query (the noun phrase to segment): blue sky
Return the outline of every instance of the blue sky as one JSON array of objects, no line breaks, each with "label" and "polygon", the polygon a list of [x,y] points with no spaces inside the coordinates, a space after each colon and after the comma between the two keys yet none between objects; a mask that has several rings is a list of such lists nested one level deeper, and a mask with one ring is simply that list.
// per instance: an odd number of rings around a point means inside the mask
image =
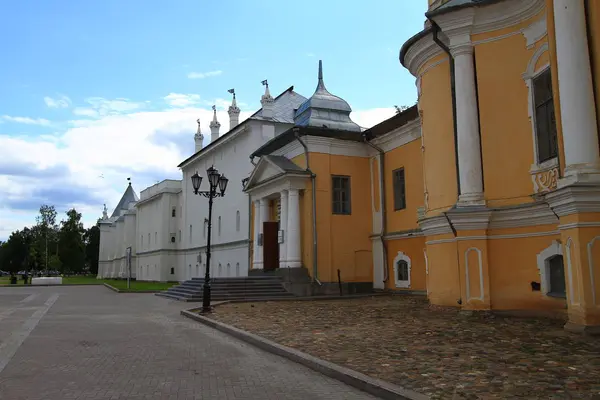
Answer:
[{"label": "blue sky", "polygon": [[316,87],[317,61],[322,58],[327,89],[349,101],[353,109],[352,119],[366,127],[393,115],[393,105],[411,105],[417,100],[414,79],[398,62],[399,46],[423,27],[426,1],[378,0],[374,2],[321,1],[285,2],[274,0],[211,2],[200,0],[130,0],[78,1],[56,0],[44,2],[25,0],[0,5],[0,43],[3,55],[0,71],[0,241],[12,231],[34,223],[39,203],[55,204],[61,213],[75,205],[88,225],[101,215],[102,202],[113,208],[125,187],[125,178],[131,175],[137,192],[160,179],[180,177],[176,165],[192,153],[196,118],[201,117],[203,129],[207,132],[211,104],[217,104],[223,134],[229,125],[225,111],[230,98],[227,89],[235,88],[242,111],[242,119],[257,109],[263,89],[260,82],[267,78],[274,96],[293,84],[299,93],[309,97]]}]

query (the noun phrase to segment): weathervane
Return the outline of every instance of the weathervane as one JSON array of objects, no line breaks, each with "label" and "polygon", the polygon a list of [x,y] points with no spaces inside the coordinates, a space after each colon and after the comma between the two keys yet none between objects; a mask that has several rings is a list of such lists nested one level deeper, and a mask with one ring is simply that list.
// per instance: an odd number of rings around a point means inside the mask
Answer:
[{"label": "weathervane", "polygon": [[234,99],[235,97],[235,89],[233,88],[231,89],[230,90],[229,88],[228,93],[233,94]]},{"label": "weathervane", "polygon": [[213,111],[216,112],[216,105],[213,105],[212,108]]},{"label": "weathervane", "polygon": [[261,82],[263,86],[267,86],[268,89],[268,81],[266,80],[264,80],[262,81]]}]

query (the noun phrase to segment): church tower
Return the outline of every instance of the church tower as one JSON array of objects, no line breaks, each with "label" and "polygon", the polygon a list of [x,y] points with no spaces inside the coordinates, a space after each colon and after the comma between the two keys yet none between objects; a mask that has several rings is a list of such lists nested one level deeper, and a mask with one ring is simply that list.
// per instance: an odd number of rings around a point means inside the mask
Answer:
[{"label": "church tower", "polygon": [[196,134],[194,135],[195,147],[195,151],[196,153],[202,149],[203,145],[203,141],[204,137],[201,131],[200,120],[198,118],[197,123],[198,125]]},{"label": "church tower", "polygon": [[239,124],[239,118],[240,110],[238,106],[237,105],[236,100],[235,89],[231,89],[227,92],[233,94],[233,98],[232,103],[228,110],[228,112],[230,119],[230,125],[229,129],[231,130]]},{"label": "church tower", "polygon": [[219,137],[219,131],[221,124],[217,121],[216,106],[214,105],[212,106],[213,112],[213,119],[210,124],[211,136],[211,143],[218,139]]}]

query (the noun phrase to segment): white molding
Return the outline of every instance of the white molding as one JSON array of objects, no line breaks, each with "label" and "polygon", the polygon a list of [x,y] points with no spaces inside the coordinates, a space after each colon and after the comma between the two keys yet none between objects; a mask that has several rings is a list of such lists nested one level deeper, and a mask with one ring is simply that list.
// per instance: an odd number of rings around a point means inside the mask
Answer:
[{"label": "white molding", "polygon": [[456,230],[488,230],[489,225],[492,214],[492,210],[488,209],[484,209],[482,210],[470,210],[466,212],[454,211],[449,211],[447,214],[452,224]]},{"label": "white molding", "polygon": [[564,187],[558,189],[545,195],[545,199],[556,214],[562,217],[578,213],[593,213],[600,212],[600,187],[596,186],[572,185]]},{"label": "white molding", "polygon": [[[538,15],[545,7],[545,0],[508,0],[481,7],[472,7],[432,17],[442,28],[442,34],[454,35],[459,34],[464,37],[466,35],[484,33],[504,29],[521,23]],[[424,36],[417,41],[407,50],[404,60],[407,68],[413,76],[420,76],[419,71],[427,61],[443,52],[433,41],[433,36],[431,33]],[[541,28],[531,26],[537,24],[534,23],[527,27],[508,34],[473,42],[473,45],[504,39],[513,35],[523,34],[527,40],[528,35],[533,40],[537,38],[537,34]],[[543,36],[536,40],[542,40]]]},{"label": "white molding", "polygon": [[[302,138],[306,145],[309,153],[320,153],[334,155],[338,155],[360,157],[369,157],[370,155],[368,146],[361,142],[357,142],[332,138],[313,136],[303,136]],[[296,139],[286,145],[270,153],[273,155],[285,156],[290,160],[304,153],[304,148]]]},{"label": "white molding", "polygon": [[381,148],[386,153],[420,138],[421,136],[421,127],[420,118],[417,118],[402,126],[372,140],[371,142]]},{"label": "white molding", "polygon": [[522,33],[526,39],[526,43],[527,49],[532,49],[538,41],[539,41],[547,35],[547,24],[546,15],[538,21],[532,23],[527,27],[522,30]]},{"label": "white molding", "polygon": [[558,219],[551,209],[548,204],[544,202],[533,203],[518,207],[495,210],[492,215],[489,227],[490,230],[497,229],[513,228],[546,225],[551,225],[558,224]]},{"label": "white molding", "polygon": [[[406,254],[401,251],[399,251],[397,255],[393,261],[393,266],[395,286],[397,288],[411,288],[411,259]],[[400,261],[405,261],[408,266],[408,281],[402,281],[398,280],[398,272],[397,263]]]},{"label": "white molding", "polygon": [[260,184],[248,190],[248,194],[251,196],[251,200],[253,201],[265,198],[273,197],[285,190],[295,189],[298,190],[304,190],[306,186],[306,181],[311,177],[308,175],[295,175],[288,173],[289,174],[282,175],[275,179]]},{"label": "white molding", "polygon": [[451,243],[459,241],[478,240],[486,240],[509,239],[515,239],[528,238],[550,236],[556,236],[561,233],[558,231],[549,231],[545,232],[540,232],[528,233],[514,234],[492,235],[465,236],[446,239],[440,239],[428,241],[425,244],[429,245],[447,243]]},{"label": "white molding", "polygon": [[572,222],[574,223],[563,224],[559,225],[558,228],[560,230],[565,230],[577,228],[583,228],[600,227],[600,222]]},{"label": "white molding", "polygon": [[[474,299],[483,301],[484,297],[484,288],[483,273],[482,256],[482,252],[479,248],[471,247],[465,251],[465,264],[466,286],[466,295],[467,301]],[[479,274],[480,296],[478,297],[471,297],[470,292],[469,264],[468,260],[468,256],[471,251],[476,251],[478,256],[478,270]]]},{"label": "white molding", "polygon": [[387,233],[384,237],[385,240],[394,240],[412,238],[425,236],[422,230],[415,230],[411,231],[398,233],[391,232],[393,233]]},{"label": "white molding", "polygon": [[537,267],[540,275],[541,281],[541,292],[546,296],[550,289],[550,278],[548,260],[552,257],[558,255],[563,256],[563,252],[561,243],[557,240],[553,240],[551,244],[546,248],[537,254]]},{"label": "white molding", "polygon": [[595,236],[587,245],[588,264],[590,276],[590,282],[592,297],[592,302],[593,306],[597,307],[599,305],[596,300],[595,280],[593,256],[592,252],[594,244],[596,240],[600,239],[600,236]]},{"label": "white molding", "polygon": [[419,225],[422,231],[425,236],[431,236],[444,234],[453,233],[452,229],[448,220],[444,215],[437,215],[439,216],[430,217],[419,221]]},{"label": "white molding", "polygon": [[569,237],[566,242],[565,247],[567,269],[569,289],[569,294],[568,298],[571,305],[576,306],[580,304],[580,293],[578,290],[577,297],[577,302],[575,296],[573,280],[573,268],[571,256],[571,248],[574,244],[571,238]]},{"label": "white molding", "polygon": [[476,46],[481,44],[490,43],[506,39],[511,37],[514,36],[522,34],[522,31],[515,31],[509,33],[484,39],[473,41],[473,45]]}]

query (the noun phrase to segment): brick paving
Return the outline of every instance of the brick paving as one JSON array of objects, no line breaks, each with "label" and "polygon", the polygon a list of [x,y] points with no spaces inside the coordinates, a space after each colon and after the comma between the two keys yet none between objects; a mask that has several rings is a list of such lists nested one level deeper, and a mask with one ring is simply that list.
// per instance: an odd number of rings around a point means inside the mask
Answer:
[{"label": "brick paving", "polygon": [[288,399],[308,400],[331,399],[375,399],[373,397],[283,358],[265,352],[179,315],[179,311],[187,305],[146,294],[116,294],[102,287],[28,287],[24,288],[0,288],[0,400],[190,399],[247,400]]},{"label": "brick paving", "polygon": [[434,399],[600,399],[600,338],[591,338],[565,332],[562,328],[564,321],[502,317],[478,313],[466,317],[453,309],[429,307],[425,298],[406,296],[388,296],[338,301],[298,301],[228,304],[218,306],[212,317],[220,321],[337,364],[427,395]]}]

